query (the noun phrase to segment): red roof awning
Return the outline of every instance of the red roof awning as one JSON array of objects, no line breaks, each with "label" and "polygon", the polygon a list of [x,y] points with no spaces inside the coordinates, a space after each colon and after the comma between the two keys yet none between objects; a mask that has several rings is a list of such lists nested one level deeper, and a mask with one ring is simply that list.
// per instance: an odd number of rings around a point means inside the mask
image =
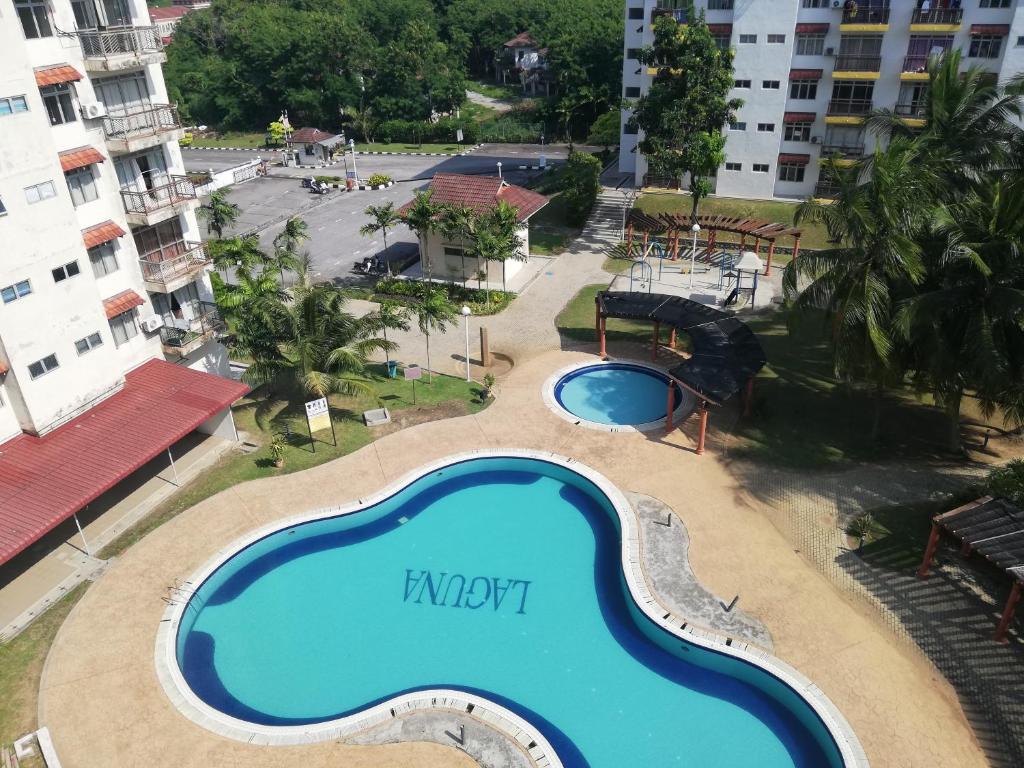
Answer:
[{"label": "red roof awning", "polygon": [[970,29],[970,35],[989,35],[1008,36],[1010,32],[1010,25],[992,24],[973,24]]},{"label": "red roof awning", "polygon": [[0,376],[5,375],[9,370],[9,366],[1,360],[0,362]]},{"label": "red roof awning", "polygon": [[804,154],[795,154],[779,153],[778,160],[779,164],[806,165],[810,163],[810,155]]},{"label": "red roof awning", "polygon": [[795,25],[795,32],[798,34],[811,34],[815,33],[819,34],[828,32],[830,27],[830,23],[799,23]]},{"label": "red roof awning", "polygon": [[816,118],[816,113],[792,112],[784,113],[783,123],[813,122]]},{"label": "red roof awning", "polygon": [[67,64],[59,64],[41,68],[35,70],[35,78],[38,87],[44,87],[69,82],[82,80],[83,76],[73,67]]},{"label": "red roof awning", "polygon": [[708,28],[711,34],[718,34],[720,35],[731,34],[732,30],[732,23],[719,23],[717,24],[707,24]]},{"label": "red roof awning", "polygon": [[96,163],[101,163],[105,161],[104,156],[97,149],[87,146],[64,151],[59,153],[62,169],[65,172]]},{"label": "red roof awning", "polygon": [[108,320],[113,318],[136,307],[143,305],[145,301],[139,294],[134,291],[129,289],[121,292],[109,298],[103,300],[104,307],[106,316]]},{"label": "red roof awning", "polygon": [[126,234],[125,230],[112,221],[109,220],[83,230],[82,231],[83,240],[86,248],[89,249],[110,241]]},{"label": "red roof awning", "polygon": [[203,423],[248,392],[245,384],[155,359],[126,374],[123,388],[86,412],[42,437],[23,434],[0,445],[0,563],[6,562]]},{"label": "red roof awning", "polygon": [[823,73],[823,69],[790,69],[790,80],[821,80]]}]

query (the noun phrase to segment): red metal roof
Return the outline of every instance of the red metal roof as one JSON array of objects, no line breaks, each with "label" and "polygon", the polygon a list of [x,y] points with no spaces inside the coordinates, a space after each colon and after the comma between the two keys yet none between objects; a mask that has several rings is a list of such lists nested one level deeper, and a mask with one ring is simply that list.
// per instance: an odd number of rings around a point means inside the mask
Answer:
[{"label": "red metal roof", "polygon": [[810,155],[806,154],[799,154],[779,153],[778,160],[779,164],[807,165],[810,161]]},{"label": "red metal roof", "polygon": [[62,169],[65,172],[96,163],[101,163],[105,161],[104,156],[95,148],[89,146],[85,146],[74,149],[64,151],[59,153]]},{"label": "red metal roof", "polygon": [[335,137],[335,135],[321,130],[317,128],[304,127],[292,133],[288,141],[292,144],[311,144]]},{"label": "red metal roof", "polygon": [[[496,206],[499,201],[503,200],[517,209],[519,221],[524,222],[548,203],[548,197],[516,185],[509,184],[498,177],[478,176],[444,173],[438,173],[432,178],[429,188],[432,193],[432,201],[437,204],[469,207],[479,214]],[[403,212],[413,203],[409,202],[402,206],[399,212]]]},{"label": "red metal roof", "polygon": [[785,123],[808,122],[814,122],[816,118],[816,113],[792,112],[785,112],[783,122]]},{"label": "red metal roof", "polygon": [[74,81],[79,81],[84,78],[78,71],[68,64],[57,64],[35,70],[35,78],[38,87],[44,87],[52,85]]},{"label": "red metal roof", "polygon": [[799,34],[802,33],[827,33],[830,27],[830,23],[799,23],[795,25],[795,32]]},{"label": "red metal roof", "polygon": [[1010,32],[1010,25],[1000,24],[973,24],[970,29],[970,35],[987,35],[1008,36]]},{"label": "red metal roof", "polygon": [[108,320],[113,318],[136,307],[143,305],[145,301],[139,294],[134,291],[129,289],[121,292],[109,298],[103,300],[106,316]]},{"label": "red metal roof", "polygon": [[537,43],[532,37],[529,32],[522,32],[504,43],[504,46],[512,48],[519,47],[536,47]]},{"label": "red metal roof", "polygon": [[709,31],[713,34],[731,34],[732,30],[732,23],[719,23],[717,24],[707,24]]},{"label": "red metal roof", "polygon": [[182,6],[173,6],[169,7],[152,7],[148,9],[151,21],[155,22],[175,19],[179,19],[191,11],[192,7]]},{"label": "red metal roof", "polygon": [[23,434],[0,445],[0,563],[7,561],[204,422],[248,392],[248,387],[240,383],[159,360],[151,360],[126,375],[123,389],[79,416],[42,437]]},{"label": "red metal roof", "polygon": [[107,221],[82,230],[83,240],[86,248],[89,249],[97,246],[126,234],[125,230],[112,221]]},{"label": "red metal roof", "polygon": [[816,80],[821,80],[824,71],[820,69],[791,69],[790,74],[790,80],[805,80],[809,79]]}]

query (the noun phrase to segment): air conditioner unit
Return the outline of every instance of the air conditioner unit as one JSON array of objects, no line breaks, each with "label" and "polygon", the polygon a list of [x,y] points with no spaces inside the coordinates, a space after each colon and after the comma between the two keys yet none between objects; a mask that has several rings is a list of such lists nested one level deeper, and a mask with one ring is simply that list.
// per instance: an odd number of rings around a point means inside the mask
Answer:
[{"label": "air conditioner unit", "polygon": [[833,56],[835,55],[835,51],[834,47],[826,47],[824,50],[824,55],[827,56]]},{"label": "air conditioner unit", "polygon": [[840,8],[844,6],[843,0],[832,0],[832,8]]},{"label": "air conditioner unit", "polygon": [[150,333],[156,331],[164,325],[164,321],[162,316],[156,314],[146,317],[141,320],[141,324],[144,331]]},{"label": "air conditioner unit", "polygon": [[82,111],[84,118],[93,119],[105,117],[108,114],[104,104],[97,102],[92,103],[82,103]]},{"label": "air conditioner unit", "polygon": [[812,136],[810,140],[811,144],[821,144],[823,140],[824,139],[820,136]]}]

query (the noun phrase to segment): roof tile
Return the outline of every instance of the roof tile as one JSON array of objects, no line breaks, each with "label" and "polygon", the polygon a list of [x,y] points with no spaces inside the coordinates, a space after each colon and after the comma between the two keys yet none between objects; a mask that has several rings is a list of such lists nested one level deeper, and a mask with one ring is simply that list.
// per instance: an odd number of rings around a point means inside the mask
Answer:
[{"label": "roof tile", "polygon": [[[433,202],[445,205],[467,206],[478,213],[494,208],[501,199],[516,208],[520,222],[524,222],[548,203],[548,197],[516,185],[509,184],[498,177],[478,176],[444,173],[438,173],[433,178],[429,186]],[[402,206],[400,213],[408,209],[411,202]]]},{"label": "roof tile", "polygon": [[136,307],[143,305],[145,301],[139,294],[134,291],[129,289],[121,292],[103,301],[106,316],[108,320],[113,318]]},{"label": "roof tile", "polygon": [[97,246],[126,234],[125,230],[112,221],[109,220],[82,230],[83,240],[86,248],[89,249]]},{"label": "roof tile", "polygon": [[64,151],[59,153],[62,169],[65,173],[66,172],[92,164],[105,162],[105,157],[96,149],[89,146],[85,146],[74,149]]},{"label": "roof tile", "polygon": [[44,87],[69,82],[82,80],[83,76],[73,67],[65,63],[39,68],[35,70],[35,78],[38,87]]}]

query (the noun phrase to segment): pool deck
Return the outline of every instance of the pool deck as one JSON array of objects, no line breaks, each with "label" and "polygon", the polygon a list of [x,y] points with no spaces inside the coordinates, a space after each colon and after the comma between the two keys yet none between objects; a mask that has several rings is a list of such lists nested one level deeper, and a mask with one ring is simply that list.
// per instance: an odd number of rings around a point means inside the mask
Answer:
[{"label": "pool deck", "polygon": [[552,414],[542,401],[541,386],[557,368],[595,357],[577,352],[551,351],[519,363],[498,387],[496,402],[480,414],[418,425],[386,436],[355,453],[307,471],[236,486],[202,502],[150,534],[114,562],[77,605],[58,634],[44,671],[40,692],[40,723],[49,727],[64,766],[133,765],[207,768],[211,766],[321,766],[433,768],[476,765],[470,757],[455,748],[425,742],[367,746],[331,742],[287,747],[254,746],[215,735],[184,718],[165,695],[155,672],[154,647],[169,588],[189,576],[231,541],[283,517],[361,498],[429,462],[471,450],[509,448],[544,450],[572,457],[605,475],[623,491],[648,495],[669,506],[687,525],[690,565],[703,586],[718,596],[740,595],[743,610],[763,623],[773,639],[775,654],[815,682],[843,713],[859,737],[873,766],[987,765],[951,688],[918,652],[897,642],[866,608],[840,593],[784,539],[715,453],[714,417],[708,454],[694,456],[695,423],[691,418],[666,439],[659,433],[611,433],[582,429]]}]

